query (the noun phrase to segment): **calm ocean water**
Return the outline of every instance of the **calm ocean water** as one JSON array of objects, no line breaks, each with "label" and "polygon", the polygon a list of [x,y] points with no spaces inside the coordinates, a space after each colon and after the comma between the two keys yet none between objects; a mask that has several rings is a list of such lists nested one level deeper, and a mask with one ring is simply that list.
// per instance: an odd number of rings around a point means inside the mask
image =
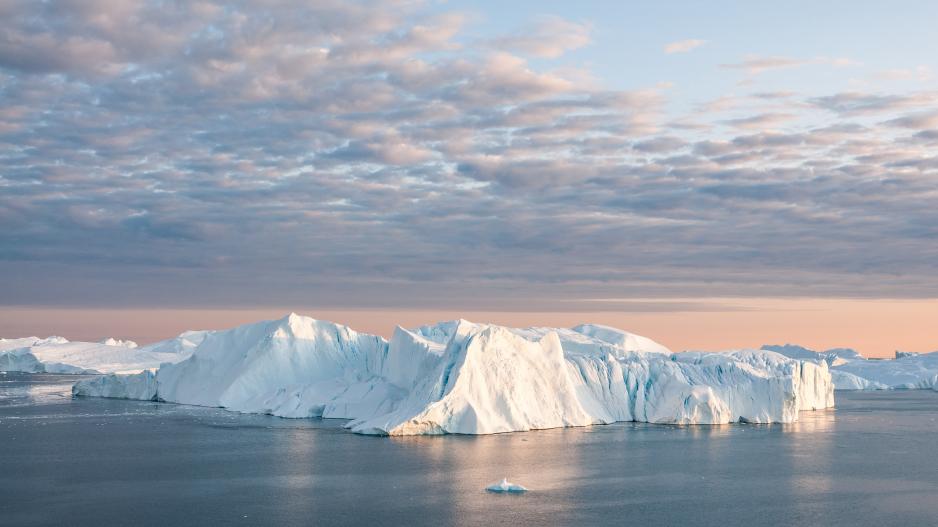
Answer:
[{"label": "calm ocean water", "polygon": [[[838,409],[802,414],[801,422],[789,425],[661,426],[634,423],[476,437],[375,438],[354,435],[343,430],[341,421],[293,420],[158,403],[71,398],[69,389],[76,376],[0,374],[0,525],[515,525],[798,525],[938,525],[938,393],[930,391],[879,393],[837,393]],[[492,495],[483,491],[484,486],[505,476],[534,490],[524,495]]]}]

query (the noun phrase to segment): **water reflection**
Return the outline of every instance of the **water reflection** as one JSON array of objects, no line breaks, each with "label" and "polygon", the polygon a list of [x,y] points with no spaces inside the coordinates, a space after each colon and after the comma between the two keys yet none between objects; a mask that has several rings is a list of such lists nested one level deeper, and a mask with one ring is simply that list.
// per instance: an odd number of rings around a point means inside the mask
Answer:
[{"label": "water reflection", "polygon": [[836,422],[837,414],[836,410],[832,408],[810,411],[806,411],[800,412],[798,421],[779,425],[786,433],[805,434],[811,434],[828,433],[832,432]]},{"label": "water reflection", "polygon": [[89,376],[36,374],[23,374],[4,372],[0,374],[0,407],[26,407],[40,405],[67,403],[71,398],[71,387],[73,383]]},{"label": "water reflection", "polygon": [[[938,393],[859,394],[839,397],[837,411],[802,412],[800,422],[787,425],[664,426],[633,423],[488,436],[380,438],[350,434],[337,421],[295,420],[236,414],[219,410],[129,401],[89,399],[55,399],[54,390],[26,382],[15,388],[0,379],[0,491],[4,491],[3,519],[12,524],[125,524],[130,517],[139,525],[269,524],[430,525],[561,525],[582,524],[727,525],[747,513],[764,525],[819,524],[926,524],[938,514]],[[505,476],[533,490],[521,496],[487,494],[483,487]],[[3,394],[47,402],[26,408],[4,406]]]},{"label": "water reflection", "polygon": [[786,453],[790,462],[790,489],[794,497],[793,501],[804,515],[813,514],[818,500],[823,500],[833,491],[833,482],[831,468],[831,459],[834,454],[833,431],[836,423],[834,410],[819,410],[801,413],[797,422],[783,425],[783,431],[790,436],[784,443]]},{"label": "water reflection", "polygon": [[[527,511],[536,509],[536,515],[545,519],[555,512],[569,507],[562,489],[580,484],[585,468],[579,459],[578,443],[584,434],[570,434],[568,430],[558,429],[516,434],[504,434],[484,436],[414,437],[390,438],[395,448],[417,457],[414,467],[426,476],[427,493],[422,495],[448,512],[449,523],[456,525],[477,525],[479,516],[485,512],[512,516],[521,503]],[[505,476],[534,490],[525,496],[510,495],[496,496],[484,491],[483,487]]]},{"label": "water reflection", "polygon": [[277,484],[282,486],[284,505],[288,510],[290,515],[296,517],[315,517],[316,509],[314,500],[309,499],[309,495],[316,482],[317,474],[317,462],[319,458],[316,447],[317,435],[313,430],[303,429],[289,429],[272,437],[270,448],[284,454],[275,458],[275,472],[283,475],[278,478]]},{"label": "water reflection", "polygon": [[[816,443],[809,457],[828,457],[829,441],[822,438],[832,430],[833,414],[829,412],[813,412],[800,422],[790,425],[665,426],[635,423],[476,437],[423,437],[391,438],[394,444],[418,456],[434,492],[447,495],[441,502],[452,504],[452,522],[457,525],[476,524],[480,514],[493,511],[512,517],[520,510],[549,524],[559,524],[589,496],[591,506],[600,510],[625,514],[632,508],[666,503],[673,495],[726,485],[733,478],[727,474],[742,464],[755,475],[764,465],[763,456],[773,456],[776,463],[787,464],[777,445],[764,443],[766,437],[777,439],[799,437],[798,446],[788,452],[794,474],[786,478],[799,492],[820,491],[829,486],[829,481],[810,469],[824,470],[824,465],[808,459],[796,458],[802,443]],[[482,490],[484,486],[505,476],[534,490],[523,496],[490,496]],[[752,446],[749,452],[740,452],[739,445]]]}]

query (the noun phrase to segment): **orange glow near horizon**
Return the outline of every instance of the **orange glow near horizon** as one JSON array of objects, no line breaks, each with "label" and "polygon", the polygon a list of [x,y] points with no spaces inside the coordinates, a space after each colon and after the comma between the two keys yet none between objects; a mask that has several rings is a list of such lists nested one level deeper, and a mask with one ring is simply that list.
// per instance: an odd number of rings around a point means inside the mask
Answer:
[{"label": "orange glow near horizon", "polygon": [[127,309],[12,307],[0,307],[0,336],[7,338],[58,335],[74,340],[99,340],[105,337],[131,338],[142,344],[169,338],[189,329],[222,329],[259,320],[278,318],[291,311],[321,319],[342,323],[360,331],[389,337],[396,325],[411,327],[460,317],[479,322],[491,322],[515,327],[538,326],[568,327],[583,322],[605,324],[650,337],[676,351],[757,348],[762,345],[792,343],[819,350],[835,347],[850,347],[869,357],[891,357],[896,349],[923,352],[938,350],[938,299],[823,299],[721,298],[693,302],[713,305],[711,310],[624,313],[609,311],[581,312],[520,312],[390,309],[325,309],[294,307],[228,310],[224,309]]}]

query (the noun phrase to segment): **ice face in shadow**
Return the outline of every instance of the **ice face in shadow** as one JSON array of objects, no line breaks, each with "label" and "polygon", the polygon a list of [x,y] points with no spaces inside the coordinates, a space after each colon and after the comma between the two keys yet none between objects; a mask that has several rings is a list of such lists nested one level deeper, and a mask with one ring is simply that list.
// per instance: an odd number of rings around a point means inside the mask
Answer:
[{"label": "ice face in shadow", "polygon": [[800,411],[833,407],[833,386],[827,364],[790,359],[770,351],[743,350],[727,353],[673,353],[652,340],[611,328],[586,324],[572,329],[531,328],[517,329],[460,320],[409,330],[397,328],[390,342],[376,336],[358,333],[344,326],[292,314],[282,319],[206,333],[188,360],[162,366],[155,374],[115,375],[75,384],[75,395],[132,398],[222,407],[237,411],[292,417],[330,417],[351,419],[347,426],[357,433],[388,435],[443,434],[483,434],[628,421],[681,424],[715,424],[737,422],[793,422]]}]

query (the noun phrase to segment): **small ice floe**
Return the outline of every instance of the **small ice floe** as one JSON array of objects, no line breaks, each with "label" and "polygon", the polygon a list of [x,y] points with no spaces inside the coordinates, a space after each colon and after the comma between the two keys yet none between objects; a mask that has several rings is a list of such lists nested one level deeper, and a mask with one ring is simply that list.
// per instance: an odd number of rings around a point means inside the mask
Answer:
[{"label": "small ice floe", "polygon": [[509,482],[507,478],[503,478],[500,482],[492,484],[486,487],[486,491],[498,493],[522,493],[530,490],[523,486]]}]

